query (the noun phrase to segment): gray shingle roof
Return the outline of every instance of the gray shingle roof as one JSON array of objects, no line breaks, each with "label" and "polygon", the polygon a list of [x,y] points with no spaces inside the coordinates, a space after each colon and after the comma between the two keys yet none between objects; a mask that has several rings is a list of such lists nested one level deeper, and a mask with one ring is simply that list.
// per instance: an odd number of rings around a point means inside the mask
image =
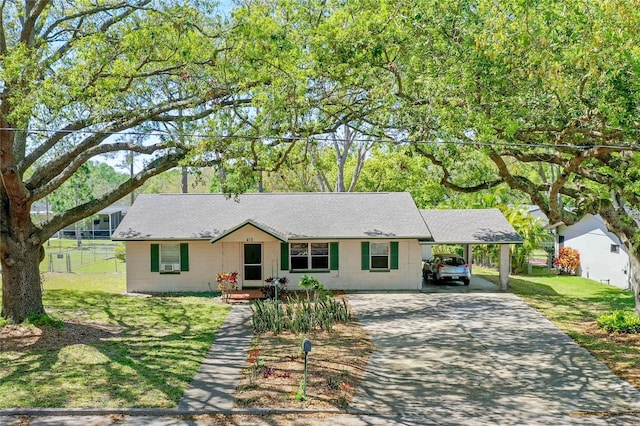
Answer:
[{"label": "gray shingle roof", "polygon": [[423,217],[432,235],[435,242],[443,244],[462,243],[474,244],[479,243],[522,243],[522,239],[506,219],[499,209],[468,209],[466,210],[419,210]]},{"label": "gray shingle roof", "polygon": [[215,239],[223,234],[248,223],[263,229],[270,229],[272,234],[290,239],[368,238],[407,238],[430,239],[430,234],[409,193],[257,193],[240,195],[237,201],[225,198],[223,194],[146,194],[140,195],[112,236],[113,240],[140,240]]}]

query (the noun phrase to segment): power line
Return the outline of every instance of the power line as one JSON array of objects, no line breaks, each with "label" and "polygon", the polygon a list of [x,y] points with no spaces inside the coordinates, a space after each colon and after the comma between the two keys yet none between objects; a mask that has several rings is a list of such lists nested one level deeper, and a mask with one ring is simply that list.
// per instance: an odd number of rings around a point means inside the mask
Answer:
[{"label": "power line", "polygon": [[[32,134],[43,133],[56,133],[119,136],[173,137],[180,138],[209,139],[235,139],[269,141],[280,141],[284,143],[293,143],[305,140],[318,140],[320,135],[306,137],[294,136],[282,136],[278,137],[266,136],[236,135],[218,135],[195,133],[170,133],[158,131],[127,131],[121,132],[90,130],[36,129],[24,129],[12,127],[0,127],[0,131],[15,131]],[[432,145],[490,146],[495,146],[527,148],[548,148],[595,149],[604,148],[635,151],[640,151],[640,145],[606,145],[596,144],[582,145],[539,143],[511,142],[501,141],[488,142],[453,140],[410,140],[406,139],[398,140],[375,138],[353,138],[348,141],[355,142],[383,144],[407,145],[411,144]],[[336,138],[344,143],[347,139]]]}]

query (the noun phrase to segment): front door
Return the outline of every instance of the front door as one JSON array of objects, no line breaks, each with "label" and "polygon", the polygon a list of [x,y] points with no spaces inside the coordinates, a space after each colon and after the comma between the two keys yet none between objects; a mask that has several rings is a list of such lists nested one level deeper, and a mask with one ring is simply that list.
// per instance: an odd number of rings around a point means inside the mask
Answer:
[{"label": "front door", "polygon": [[262,280],[262,244],[244,244],[244,272],[243,281],[244,285],[251,287],[258,287],[263,285]]}]

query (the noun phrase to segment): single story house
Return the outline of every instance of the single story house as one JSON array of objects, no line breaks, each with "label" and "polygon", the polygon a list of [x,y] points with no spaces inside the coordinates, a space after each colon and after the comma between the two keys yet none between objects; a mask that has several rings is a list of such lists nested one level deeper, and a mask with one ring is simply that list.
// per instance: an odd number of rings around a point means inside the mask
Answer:
[{"label": "single story house", "polygon": [[114,241],[125,241],[127,257],[127,288],[128,292],[205,291],[216,288],[215,274],[226,272],[239,272],[239,288],[261,287],[268,277],[288,277],[291,283],[297,283],[304,274],[314,275],[329,289],[360,290],[416,290],[422,287],[421,267],[423,256],[421,244],[436,243],[423,216],[408,193],[251,193],[230,199],[221,194],[141,194],[111,237]]}]

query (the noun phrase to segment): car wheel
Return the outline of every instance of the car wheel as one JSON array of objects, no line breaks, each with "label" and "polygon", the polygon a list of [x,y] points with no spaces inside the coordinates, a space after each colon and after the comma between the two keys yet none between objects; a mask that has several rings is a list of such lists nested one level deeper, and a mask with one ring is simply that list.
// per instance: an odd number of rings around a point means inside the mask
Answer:
[{"label": "car wheel", "polygon": [[468,279],[463,279],[463,283],[465,286],[469,286],[470,282],[470,280]]}]

